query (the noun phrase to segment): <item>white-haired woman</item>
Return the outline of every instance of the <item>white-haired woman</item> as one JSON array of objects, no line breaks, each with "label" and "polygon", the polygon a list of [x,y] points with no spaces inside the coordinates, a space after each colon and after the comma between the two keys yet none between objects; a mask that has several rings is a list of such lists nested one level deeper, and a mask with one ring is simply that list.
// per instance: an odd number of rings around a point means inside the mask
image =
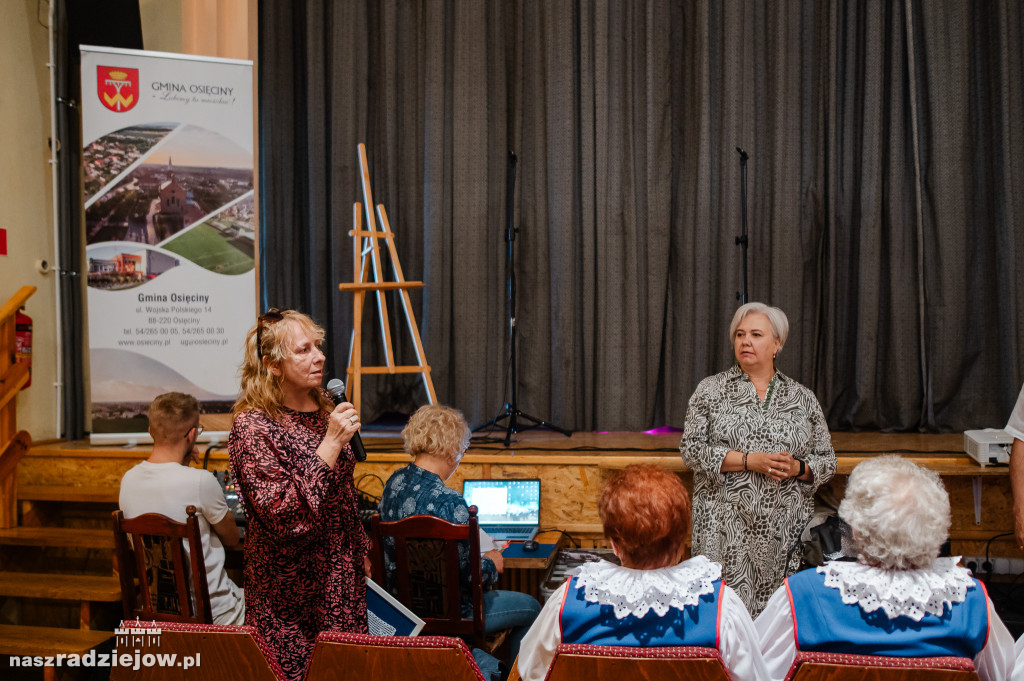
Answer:
[{"label": "white-haired woman", "polygon": [[948,496],[937,474],[892,454],[861,462],[851,474],[838,514],[850,525],[857,562],[836,561],[792,576],[778,589],[755,624],[771,679],[784,679],[798,651],[913,657],[972,657],[981,681],[1007,680],[1013,668],[1013,638],[997,615],[983,585],[957,564],[959,557],[939,557],[940,546],[947,540],[951,514]]},{"label": "white-haired woman", "polygon": [[782,310],[757,302],[744,304],[735,313],[729,331],[737,364],[727,371],[703,379],[690,399],[680,451],[684,462],[694,473],[692,551],[723,565],[723,578],[739,595],[754,618],[784,579],[798,568],[801,556],[799,536],[812,515],[814,491],[836,472],[836,458],[822,410],[813,392],[775,369],[775,358],[786,342],[790,325]]}]

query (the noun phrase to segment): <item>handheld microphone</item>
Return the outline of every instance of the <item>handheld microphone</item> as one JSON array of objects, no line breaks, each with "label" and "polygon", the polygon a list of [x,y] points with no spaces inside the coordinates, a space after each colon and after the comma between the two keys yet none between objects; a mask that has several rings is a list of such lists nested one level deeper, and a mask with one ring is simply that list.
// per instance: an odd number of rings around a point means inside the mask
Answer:
[{"label": "handheld microphone", "polygon": [[[340,379],[334,378],[327,383],[326,389],[336,405],[346,401],[345,388],[344,382]],[[350,443],[357,462],[362,462],[366,460],[367,455],[359,433],[355,432],[351,438]]]}]

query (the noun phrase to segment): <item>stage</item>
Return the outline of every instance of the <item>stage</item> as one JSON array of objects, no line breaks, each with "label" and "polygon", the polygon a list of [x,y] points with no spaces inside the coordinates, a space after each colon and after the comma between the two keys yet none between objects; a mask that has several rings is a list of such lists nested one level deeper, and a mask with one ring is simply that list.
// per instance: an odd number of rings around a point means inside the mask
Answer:
[{"label": "stage", "polygon": [[[495,430],[488,436],[476,434],[459,468],[447,485],[460,490],[463,478],[538,478],[542,479],[541,528],[565,531],[583,546],[605,546],[597,510],[597,497],[604,482],[613,471],[634,463],[651,463],[679,472],[688,488],[693,480],[678,452],[680,433],[655,434],[628,432],[577,432],[568,437],[551,431],[535,430],[515,434],[512,444],[504,446],[505,430]],[[836,433],[831,434],[838,459],[838,475],[821,490],[821,499],[835,504],[842,498],[846,475],[862,460],[885,453],[897,453],[941,474],[949,492],[953,509],[952,551],[965,555],[984,555],[987,542],[991,541],[991,555],[1017,559],[1024,557],[1009,538],[993,538],[1012,529],[1012,498],[1007,467],[981,467],[963,452],[963,434]],[[22,510],[30,515],[38,504],[62,498],[79,503],[116,502],[118,485],[123,472],[148,455],[148,447],[97,447],[85,442],[56,442],[34,446],[19,465],[18,480]],[[369,430],[363,436],[369,459],[355,467],[357,488],[372,498],[378,496],[391,472],[409,463],[397,431]],[[209,449],[209,469],[227,469],[226,442]]]}]

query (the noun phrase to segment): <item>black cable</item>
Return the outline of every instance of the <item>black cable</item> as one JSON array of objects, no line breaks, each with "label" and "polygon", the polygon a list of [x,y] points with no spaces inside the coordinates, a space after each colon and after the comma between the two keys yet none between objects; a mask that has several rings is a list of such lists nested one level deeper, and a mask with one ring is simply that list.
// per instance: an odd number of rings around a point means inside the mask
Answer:
[{"label": "black cable", "polygon": [[203,458],[202,467],[204,470],[208,470],[208,465],[211,451],[219,447],[219,443],[216,442],[209,445],[205,450]]},{"label": "black cable", "polygon": [[559,528],[551,527],[553,528],[539,528],[537,533],[552,532],[558,532],[562,535],[566,537],[572,544],[573,548],[581,548],[581,546],[577,540],[573,536],[567,532]]},{"label": "black cable", "polygon": [[386,484],[381,477],[374,473],[364,473],[355,480],[354,485],[357,491],[366,496],[379,502],[381,497],[368,492],[360,487],[361,482],[366,478],[374,478],[382,485],[382,491]]},{"label": "black cable", "polygon": [[1013,536],[1014,532],[1008,532],[995,535],[989,538],[986,544],[985,555],[985,562],[981,567],[987,574],[987,579],[991,579],[993,572],[993,566],[990,557],[990,549],[993,541],[1002,537]]}]

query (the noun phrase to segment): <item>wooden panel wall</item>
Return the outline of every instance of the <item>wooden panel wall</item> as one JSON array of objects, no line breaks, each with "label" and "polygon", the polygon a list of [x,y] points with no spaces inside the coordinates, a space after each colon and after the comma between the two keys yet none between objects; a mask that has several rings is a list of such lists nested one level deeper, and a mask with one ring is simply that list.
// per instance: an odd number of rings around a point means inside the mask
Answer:
[{"label": "wooden panel wall", "polygon": [[[634,462],[648,462],[678,471],[688,489],[692,489],[692,477],[675,451],[679,435],[651,436],[640,434],[577,434],[570,438],[555,435],[551,443],[563,448],[544,450],[538,440],[525,440],[525,446],[508,450],[492,445],[472,447],[447,485],[459,491],[466,477],[537,478],[542,479],[541,527],[563,529],[586,546],[605,546],[597,510],[597,498],[604,483],[614,471]],[[911,440],[893,440],[889,436],[837,434],[833,436],[840,460],[840,473],[829,485],[835,499],[842,499],[847,474],[860,460],[884,451],[899,451],[921,464],[939,471],[951,496],[953,551],[967,555],[983,555],[989,538],[1012,529],[1012,497],[1007,469],[982,469],[955,451],[963,436],[955,435],[924,436],[910,435]],[[67,485],[116,488],[124,471],[149,454],[146,448],[101,450],[82,444],[55,444],[36,448],[19,464],[19,482],[29,485]],[[359,488],[377,497],[390,474],[410,461],[396,440],[367,439],[369,461],[356,465],[355,477]],[[1008,537],[991,542],[992,556],[1024,558]],[[975,524],[973,485],[976,477],[981,485],[981,523]],[[227,469],[226,450],[212,451],[210,470]]]}]

